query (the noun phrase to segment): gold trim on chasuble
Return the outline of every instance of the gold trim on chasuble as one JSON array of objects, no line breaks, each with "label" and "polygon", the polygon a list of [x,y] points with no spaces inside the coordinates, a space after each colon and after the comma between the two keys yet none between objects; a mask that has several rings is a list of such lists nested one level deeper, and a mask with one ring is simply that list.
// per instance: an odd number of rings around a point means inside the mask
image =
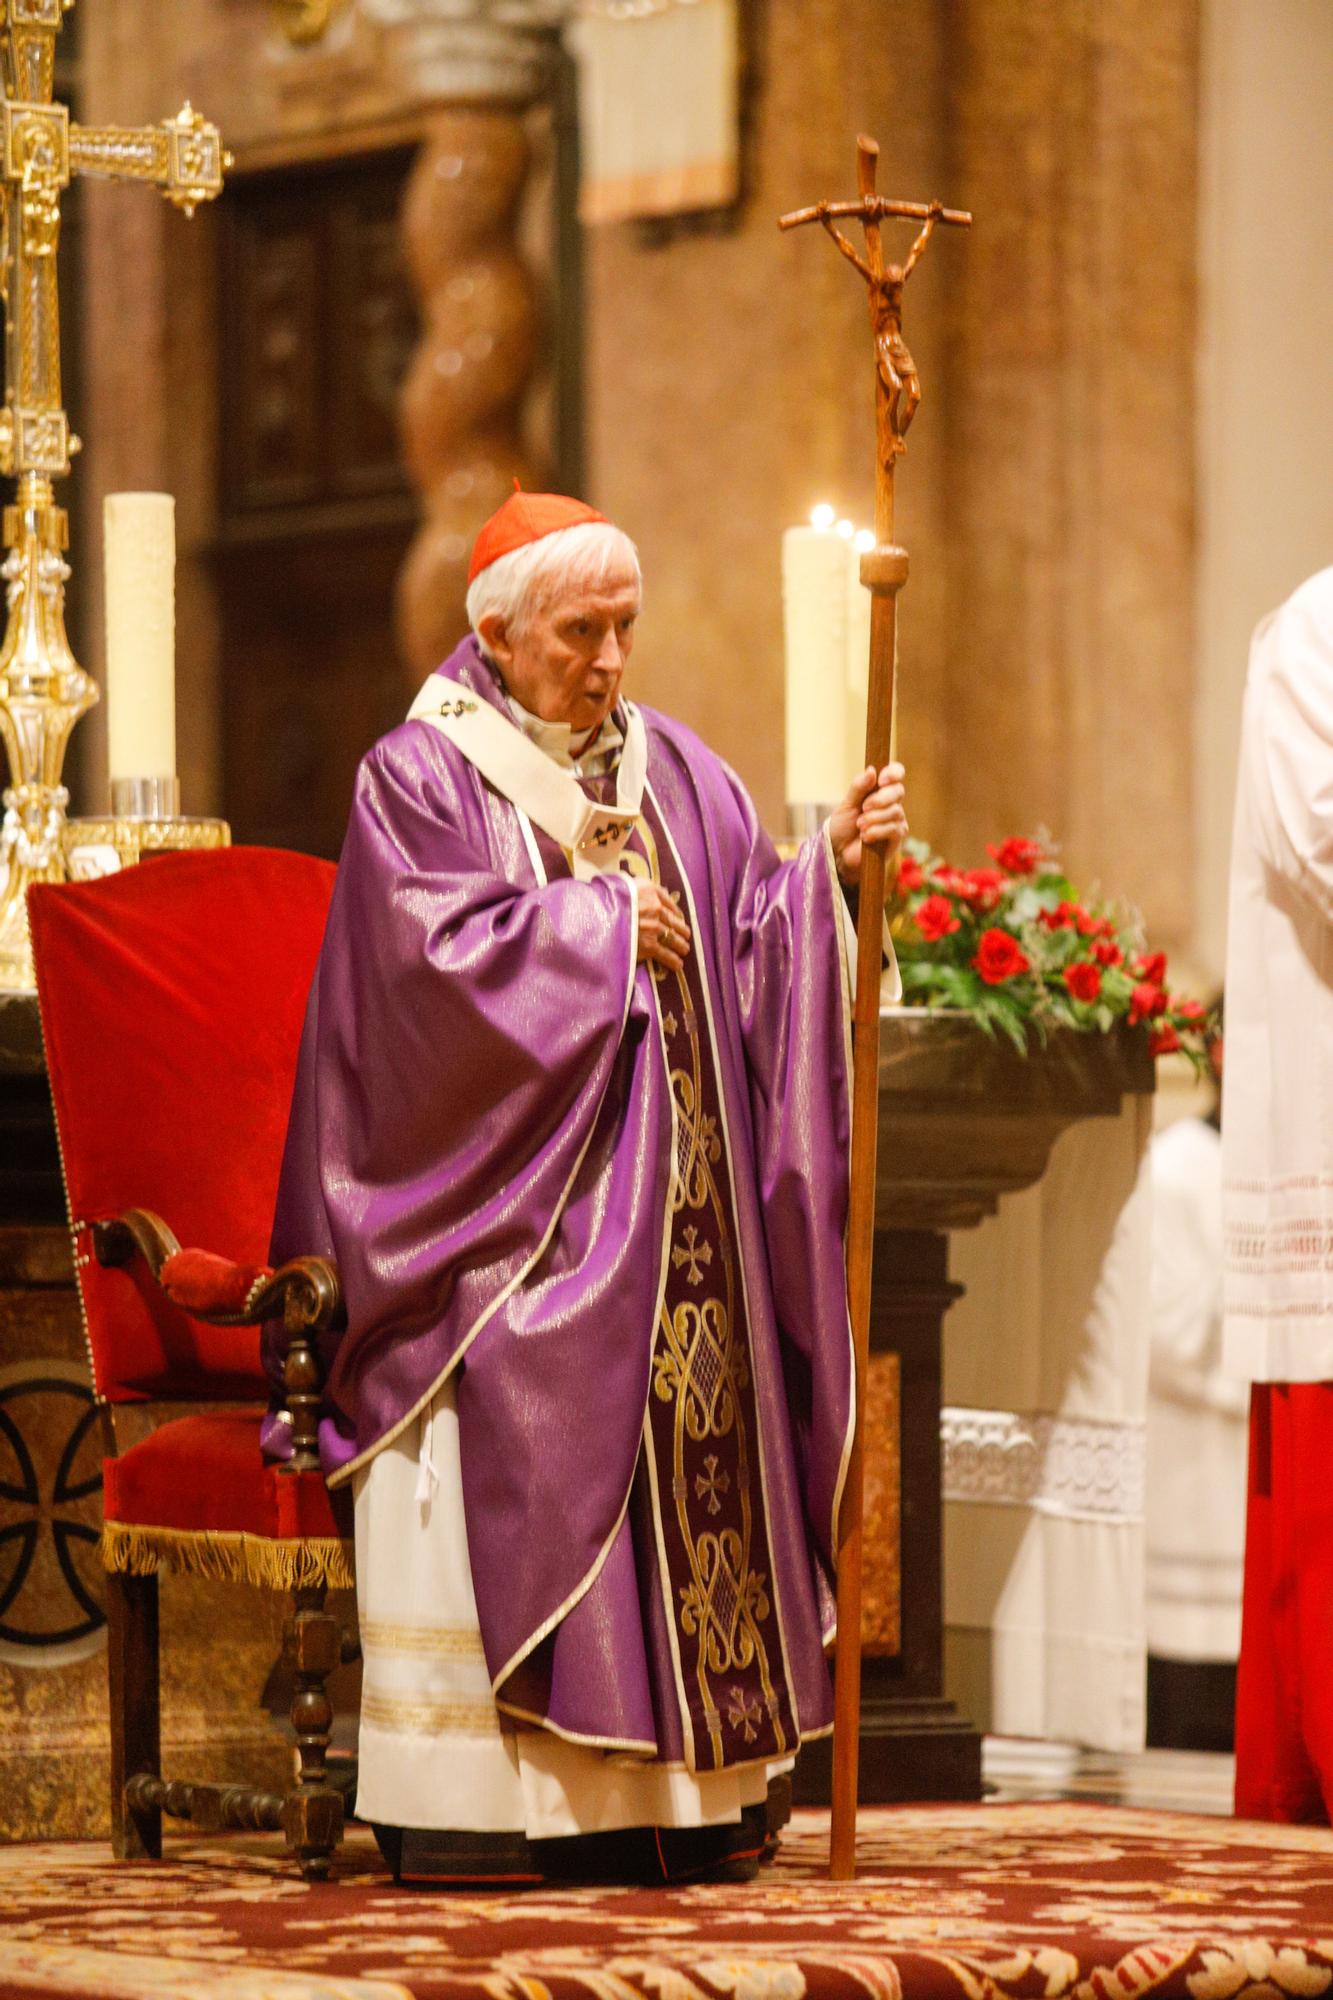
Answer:
[{"label": "gold trim on chasuble", "polygon": [[[725,1152],[726,1126],[707,1009],[700,950],[696,944],[680,973],[650,965],[660,1035],[673,1098],[676,1159],[645,1431],[665,1610],[671,1638],[688,1768],[706,1770],[773,1759],[794,1750],[799,1737],[786,1673],[767,1524],[745,1291],[739,1266],[738,1235]],[[662,840],[648,801],[622,869],[655,879],[678,898],[686,893],[668,837]]]}]

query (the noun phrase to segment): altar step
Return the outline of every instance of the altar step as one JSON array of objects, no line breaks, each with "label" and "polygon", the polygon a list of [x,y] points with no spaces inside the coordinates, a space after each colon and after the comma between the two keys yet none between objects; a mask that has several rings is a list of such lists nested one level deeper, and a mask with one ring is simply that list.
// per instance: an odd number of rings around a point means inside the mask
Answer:
[{"label": "altar step", "polygon": [[996,1802],[1065,1799],[1223,1817],[1231,1815],[1234,1759],[1223,1753],[1150,1749],[1141,1753],[1120,1755],[1079,1749],[1073,1745],[1014,1738],[986,1737],[982,1746],[982,1773],[987,1799]]}]

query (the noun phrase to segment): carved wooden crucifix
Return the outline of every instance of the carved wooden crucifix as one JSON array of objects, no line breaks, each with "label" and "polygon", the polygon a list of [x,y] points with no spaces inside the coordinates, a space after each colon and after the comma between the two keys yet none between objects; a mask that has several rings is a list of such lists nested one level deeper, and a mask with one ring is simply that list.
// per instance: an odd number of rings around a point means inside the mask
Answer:
[{"label": "carved wooden crucifix", "polygon": [[[939,222],[970,226],[971,214],[928,204],[892,201],[874,192],[879,145],[865,136],[858,138],[858,199],[825,202],[782,216],[778,226],[784,230],[817,220],[866,282],[876,355],[876,546],[861,557],[861,581],[873,592],[865,766],[879,771],[890,757],[896,648],[896,597],[908,577],[908,554],[894,543],[894,470],[921,397],[918,374],[902,332],[903,289]],[[838,1611],[830,1873],[835,1880],[854,1875],[860,1712],[863,1483],[863,1439],[874,1231],[878,1120],[881,924],[887,878],[882,849],[863,849],[858,922],[858,967],[853,1012],[853,1103],[851,1172],[847,1246],[848,1292],[855,1363],[855,1423],[838,1529],[837,1607]],[[885,217],[916,219],[922,224],[903,265],[885,263],[880,226]],[[864,258],[836,224],[843,217],[862,221],[866,247]]]},{"label": "carved wooden crucifix", "polygon": [[[783,230],[818,221],[865,280],[877,359],[877,540],[888,542],[892,535],[892,480],[894,461],[905,449],[905,436],[921,399],[919,376],[902,332],[903,293],[906,281],[926,249],[937,223],[967,227],[973,221],[970,213],[945,208],[938,201],[927,204],[898,201],[875,194],[878,144],[864,135],[858,138],[858,199],[822,202],[781,216],[778,227]],[[880,222],[887,217],[919,220],[922,225],[903,264],[885,263]],[[837,226],[835,218],[859,219],[864,227],[866,254],[864,258]],[[881,526],[880,503],[886,480],[888,518]]]},{"label": "carved wooden crucifix", "polygon": [[30,990],[33,980],[24,897],[29,881],[62,878],[61,834],[67,797],[60,780],[66,744],[75,722],[97,699],[97,689],[72,656],[64,622],[68,516],[54,501],[54,481],[67,475],[79,441],[72,437],[63,401],[57,260],[63,191],[75,174],[134,180],[153,185],[187,214],[220,192],[227,159],[218,131],[186,105],[177,116],[145,129],[89,128],[71,122],[67,106],[54,101],[56,42],[73,0],[0,0],[0,282],[5,322],[5,402],[0,414],[0,473],[17,481],[15,503],[3,512],[8,619],[0,653],[0,731],[11,773],[0,824],[0,990]]}]

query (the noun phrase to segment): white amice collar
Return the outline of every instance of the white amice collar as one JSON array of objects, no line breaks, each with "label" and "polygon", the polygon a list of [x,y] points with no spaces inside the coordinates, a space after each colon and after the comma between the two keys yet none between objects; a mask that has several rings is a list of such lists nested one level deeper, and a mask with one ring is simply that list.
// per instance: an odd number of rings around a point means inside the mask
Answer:
[{"label": "white amice collar", "polygon": [[[632,703],[624,703],[625,730],[616,723],[600,731],[591,752],[617,756],[615,805],[597,804],[583,792],[577,778],[593,774],[594,755],[585,753],[576,768],[568,754],[568,727],[562,726],[565,760],[558,763],[515,718],[511,702],[503,710],[448,676],[435,673],[422,685],[408,713],[449,739],[490,785],[567,851],[576,880],[615,868],[639,818],[646,781],[647,741],[642,715]],[[543,731],[555,728],[529,716]]]},{"label": "white amice collar", "polygon": [[512,717],[524,734],[558,765],[585,777],[599,776],[614,767],[624,743],[624,734],[612,714],[607,716],[593,741],[575,757],[571,748],[572,731],[569,724],[547,721],[528,710],[511,695],[506,695],[506,702]]}]

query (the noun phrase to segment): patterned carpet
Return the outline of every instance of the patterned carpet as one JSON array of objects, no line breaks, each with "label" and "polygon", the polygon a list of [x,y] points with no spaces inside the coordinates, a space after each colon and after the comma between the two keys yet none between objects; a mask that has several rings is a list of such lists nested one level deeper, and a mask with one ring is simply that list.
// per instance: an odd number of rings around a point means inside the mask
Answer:
[{"label": "patterned carpet", "polygon": [[751,1888],[417,1895],[392,1889],[364,1832],[355,1830],[331,1884],[304,1888],[269,1838],[172,1841],[164,1865],[115,1867],[102,1845],[46,1845],[0,1850],[0,1996],[97,1996],[99,2000],[1149,2000],[1310,2000],[1333,1989],[1333,1834],[1065,1802],[877,1810],[863,1814],[860,1878],[840,1887],[824,1879],[826,1815],[798,1813],[776,1864]]}]

